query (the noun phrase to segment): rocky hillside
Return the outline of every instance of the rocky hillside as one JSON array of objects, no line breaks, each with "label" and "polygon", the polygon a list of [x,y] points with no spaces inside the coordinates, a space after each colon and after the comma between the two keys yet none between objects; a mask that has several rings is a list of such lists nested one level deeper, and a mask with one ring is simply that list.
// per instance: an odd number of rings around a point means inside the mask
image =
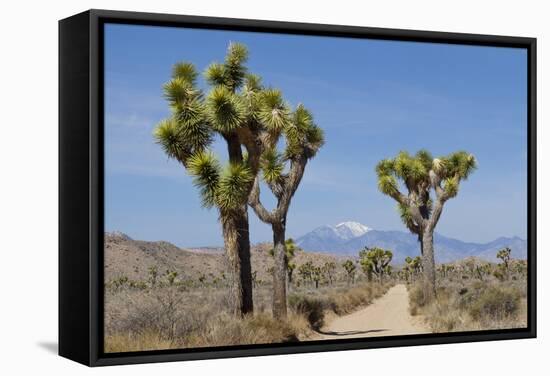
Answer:
[{"label": "rocky hillside", "polygon": [[[177,271],[179,280],[197,280],[203,275],[207,281],[212,281],[216,278],[220,278],[224,272],[227,276],[228,270],[226,260],[223,249],[215,248],[182,249],[168,242],[160,241],[152,242],[135,240],[120,232],[105,234],[104,262],[105,268],[105,282],[119,277],[125,276],[132,280],[147,280],[149,276],[148,271],[150,267],[157,267],[159,276],[169,271]],[[273,258],[269,254],[271,245],[267,243],[252,245],[252,270],[257,272],[257,279],[264,281],[270,280],[268,269],[273,266]],[[337,265],[337,273],[344,274],[341,264],[342,260],[327,254],[298,251],[292,261],[299,266],[308,261],[312,261],[314,265],[322,266],[325,262],[334,261]]]}]

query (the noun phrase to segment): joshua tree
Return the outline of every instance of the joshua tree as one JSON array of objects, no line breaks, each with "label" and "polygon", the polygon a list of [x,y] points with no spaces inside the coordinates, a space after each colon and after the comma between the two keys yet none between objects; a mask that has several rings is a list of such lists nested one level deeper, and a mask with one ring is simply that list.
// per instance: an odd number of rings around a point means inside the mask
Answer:
[{"label": "joshua tree", "polygon": [[165,275],[167,279],[169,285],[171,286],[174,284],[175,280],[176,279],[178,275],[177,271],[173,271],[167,270]]},{"label": "joshua tree", "polygon": [[356,270],[356,266],[354,261],[350,259],[349,259],[342,263],[343,268],[345,269],[347,276],[348,284],[353,283],[354,278]]},{"label": "joshua tree", "polygon": [[501,260],[502,260],[502,266],[505,276],[508,277],[509,272],[509,268],[511,257],[511,248],[510,250],[509,246],[498,251],[496,256]]},{"label": "joshua tree", "polygon": [[[287,260],[285,246],[286,220],[291,201],[301,181],[308,161],[315,156],[317,152],[324,142],[323,131],[314,124],[312,114],[302,105],[298,105],[294,112],[290,113],[286,105],[281,104],[281,113],[278,126],[285,138],[286,149],[282,152],[276,151],[277,141],[273,136],[272,142],[262,155],[260,162],[262,174],[255,177],[254,186],[249,198],[249,203],[260,220],[272,226],[275,260],[275,271],[273,275],[273,314],[275,318],[284,318],[287,314],[286,300]],[[260,178],[265,182],[277,200],[277,206],[269,212],[260,201]]]},{"label": "joshua tree", "polygon": [[525,260],[515,260],[515,262],[509,266],[513,268],[514,272],[521,278],[525,278],[527,274],[527,264]]},{"label": "joshua tree", "polygon": [[336,269],[336,263],[332,261],[328,262],[325,262],[325,263],[322,268],[322,271],[329,283],[332,285],[334,280]]},{"label": "joshua tree", "polygon": [[158,269],[156,266],[152,266],[148,268],[149,280],[150,283],[152,287],[155,287],[157,281],[158,273]]},{"label": "joshua tree", "polygon": [[392,259],[393,255],[391,251],[376,247],[370,248],[366,247],[359,252],[360,262],[362,268],[368,272],[373,272],[377,276],[380,283],[382,282],[384,273],[388,270],[387,268]]},{"label": "joshua tree", "polygon": [[[283,130],[287,111],[280,91],[262,88],[259,76],[248,73],[245,64],[249,53],[243,44],[231,43],[223,63],[213,63],[206,69],[205,76],[211,88],[206,95],[197,84],[197,72],[193,64],[187,62],[179,63],[174,66],[171,79],[163,88],[172,113],[170,118],[161,122],[155,130],[154,136],[167,155],[181,163],[194,179],[194,183],[199,189],[204,207],[218,209],[226,253],[231,266],[234,309],[235,315],[243,315],[253,311],[248,212],[248,198],[259,170],[263,151],[271,148]],[[227,146],[228,162],[223,168],[211,148],[214,134],[218,134]]]},{"label": "joshua tree", "polygon": [[298,272],[300,276],[304,282],[304,284],[309,281],[312,281],[313,275],[313,265],[311,261],[308,261],[298,267]]},{"label": "joshua tree", "polygon": [[257,271],[253,271],[252,274],[252,279],[254,288],[255,286],[256,288],[258,284]]},{"label": "joshua tree", "polygon": [[476,265],[475,272],[476,277],[481,280],[483,281],[486,274],[487,276],[490,272],[491,268],[490,264],[486,263],[484,263],[480,265]]},{"label": "joshua tree", "polygon": [[287,277],[289,285],[289,286],[292,284],[293,280],[293,273],[296,268],[296,264],[291,262],[289,262],[287,266]]},{"label": "joshua tree", "polygon": [[419,273],[419,272],[421,268],[421,259],[418,255],[414,258],[407,256],[405,259],[407,273],[411,276],[411,280],[414,280],[414,276]]},{"label": "joshua tree", "polygon": [[447,278],[454,268],[453,265],[447,264],[441,264],[439,268],[440,273],[442,278]]},{"label": "joshua tree", "polygon": [[321,281],[322,277],[323,276],[321,267],[317,266],[315,266],[312,268],[311,277],[315,284],[315,286],[316,290],[319,286],[319,282]]},{"label": "joshua tree", "polygon": [[[440,218],[445,202],[458,194],[460,184],[462,180],[466,180],[476,167],[476,160],[473,155],[463,151],[456,152],[444,157],[435,158],[427,151],[421,150],[413,156],[406,152],[400,152],[394,159],[385,159],[379,162],[376,168],[379,190],[397,201],[402,221],[411,232],[417,235],[420,243],[426,294],[433,297],[436,291],[435,276],[435,265],[433,241],[434,230]],[[402,183],[407,190],[407,194],[402,194],[398,180]],[[432,200],[432,192],[435,192],[434,200]]]}]

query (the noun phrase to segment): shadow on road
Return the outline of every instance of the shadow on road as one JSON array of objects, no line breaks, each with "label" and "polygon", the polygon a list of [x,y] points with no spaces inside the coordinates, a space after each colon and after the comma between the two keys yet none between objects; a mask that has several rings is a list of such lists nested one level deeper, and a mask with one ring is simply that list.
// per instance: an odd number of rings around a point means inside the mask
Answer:
[{"label": "shadow on road", "polygon": [[317,330],[318,333],[323,335],[340,336],[356,335],[373,333],[386,331],[389,329],[372,329],[374,330],[359,331],[355,330],[347,331],[329,331]]}]

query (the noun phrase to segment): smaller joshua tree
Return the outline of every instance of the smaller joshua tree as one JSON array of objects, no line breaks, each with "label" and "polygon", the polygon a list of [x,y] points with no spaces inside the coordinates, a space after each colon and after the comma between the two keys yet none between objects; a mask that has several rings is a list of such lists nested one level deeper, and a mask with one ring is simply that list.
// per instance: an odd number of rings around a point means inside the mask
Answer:
[{"label": "smaller joshua tree", "polygon": [[354,261],[350,259],[349,259],[342,263],[343,268],[346,272],[347,277],[348,285],[353,283],[356,271],[356,265]]},{"label": "smaller joshua tree", "polygon": [[304,283],[305,284],[312,281],[313,275],[313,265],[311,261],[305,262],[307,263],[301,264],[298,268],[298,272],[301,278]]},{"label": "smaller joshua tree", "polygon": [[[249,204],[261,221],[271,225],[273,233],[275,268],[273,276],[273,315],[277,318],[285,318],[287,314],[286,297],[287,268],[288,264],[285,238],[287,217],[292,199],[300,184],[308,161],[315,156],[324,143],[323,131],[314,123],[312,114],[300,103],[292,114],[282,99],[276,97],[280,114],[275,125],[281,130],[286,142],[286,149],[280,153],[276,148],[276,139],[272,137],[273,142],[264,152],[260,160],[260,166],[262,173],[256,176],[253,187],[249,197]],[[278,201],[276,207],[269,211],[265,208],[260,199],[260,181],[261,177]]]},{"label": "smaller joshua tree", "polygon": [[314,266],[312,269],[312,274],[311,272],[313,282],[315,283],[315,286],[316,290],[319,286],[319,283],[322,279],[323,276],[321,267],[317,266]]},{"label": "smaller joshua tree", "polygon": [[157,281],[158,273],[158,268],[155,266],[150,266],[148,270],[149,277],[149,281],[152,287],[155,287]]},{"label": "smaller joshua tree", "polygon": [[421,268],[421,259],[418,255],[414,258],[407,256],[405,259],[407,275],[410,275],[411,279],[411,282],[414,281],[414,277],[420,272]]},{"label": "smaller joshua tree", "polygon": [[177,271],[173,271],[167,270],[165,276],[170,286],[174,285],[176,279],[178,275],[178,273]]},{"label": "smaller joshua tree", "polygon": [[[395,158],[381,160],[375,169],[378,176],[378,188],[384,194],[392,198],[397,202],[402,221],[410,231],[418,236],[421,250],[424,281],[424,293],[429,297],[435,296],[436,288],[434,247],[433,242],[435,228],[440,218],[445,203],[458,194],[461,182],[467,179],[476,167],[476,160],[473,155],[463,151],[459,151],[436,159],[426,150],[421,150],[414,155],[404,151],[400,152]],[[401,192],[400,182],[407,189],[407,194]]]},{"label": "smaller joshua tree", "polygon": [[384,275],[386,271],[389,271],[388,267],[393,257],[393,253],[389,250],[385,250],[381,248],[376,247],[370,248],[366,247],[359,252],[361,267],[362,265],[363,270],[371,271],[373,273],[378,277],[378,281],[381,283]]},{"label": "smaller joshua tree", "polygon": [[509,272],[509,268],[511,257],[511,249],[508,247],[502,249],[497,252],[497,258],[499,258],[502,262],[501,266],[503,270],[503,272],[507,279]]},{"label": "smaller joshua tree", "polygon": [[[292,283],[292,279],[293,273],[297,265],[291,261],[295,256],[295,252],[299,249],[294,242],[295,241],[291,238],[285,240],[285,252],[286,274],[286,281],[289,285]],[[275,257],[275,249],[273,248],[269,250],[269,256]]]},{"label": "smaller joshua tree", "polygon": [[323,275],[327,278],[326,279],[330,285],[332,285],[335,277],[336,269],[336,263],[332,261],[328,262],[325,262],[325,263],[322,268]]}]

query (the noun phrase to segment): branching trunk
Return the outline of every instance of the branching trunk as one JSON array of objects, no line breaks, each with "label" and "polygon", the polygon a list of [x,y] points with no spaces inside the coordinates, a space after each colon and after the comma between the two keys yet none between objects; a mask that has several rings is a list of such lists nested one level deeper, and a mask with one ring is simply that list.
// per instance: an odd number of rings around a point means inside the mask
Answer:
[{"label": "branching trunk", "polygon": [[274,254],[273,290],[273,314],[276,319],[286,318],[287,314],[286,293],[286,282],[287,276],[286,259],[285,228],[284,224],[276,224],[272,225],[273,232]]}]

